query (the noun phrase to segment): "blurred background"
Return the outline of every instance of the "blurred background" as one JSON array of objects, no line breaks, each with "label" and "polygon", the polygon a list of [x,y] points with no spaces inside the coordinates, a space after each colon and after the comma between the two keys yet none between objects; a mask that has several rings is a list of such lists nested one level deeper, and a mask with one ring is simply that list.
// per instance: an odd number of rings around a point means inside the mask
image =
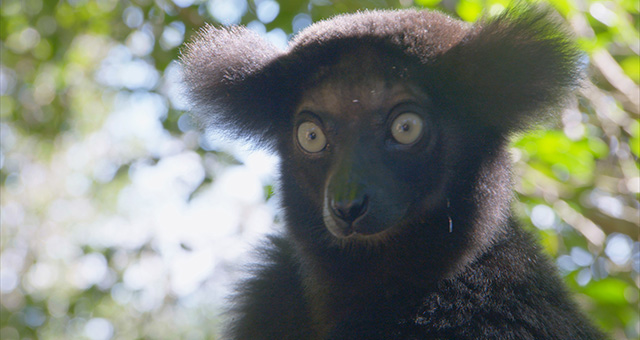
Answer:
[{"label": "blurred background", "polygon": [[[296,1],[274,0],[2,0],[1,5],[0,114],[0,224],[0,339],[217,339],[226,296],[233,282],[242,276],[242,264],[252,259],[251,249],[265,233],[281,228],[278,216],[278,192],[274,174],[277,158],[200,133],[190,118],[180,94],[180,46],[207,21],[219,25],[245,24],[284,50],[290,37],[315,21],[337,14],[369,8],[425,7],[437,9],[468,21],[476,21],[483,13],[498,14],[509,2],[501,0],[327,0]],[[640,3],[636,0],[553,0],[552,4],[567,20],[590,59],[589,69],[593,82],[583,88],[578,100],[552,127],[513,139],[518,199],[513,206],[526,226],[536,233],[580,303],[601,327],[618,339],[639,339],[640,327],[638,301],[640,280],[639,205],[639,114],[640,40],[638,32]]]}]

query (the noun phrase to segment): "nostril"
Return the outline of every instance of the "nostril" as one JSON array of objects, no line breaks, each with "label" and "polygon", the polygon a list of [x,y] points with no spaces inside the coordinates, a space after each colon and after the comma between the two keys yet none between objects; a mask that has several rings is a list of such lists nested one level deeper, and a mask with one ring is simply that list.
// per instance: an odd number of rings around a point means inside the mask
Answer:
[{"label": "nostril", "polygon": [[358,218],[366,213],[368,206],[368,195],[364,195],[363,197],[353,200],[347,201],[337,201],[332,200],[331,207],[335,215],[344,221],[348,223],[352,223]]}]

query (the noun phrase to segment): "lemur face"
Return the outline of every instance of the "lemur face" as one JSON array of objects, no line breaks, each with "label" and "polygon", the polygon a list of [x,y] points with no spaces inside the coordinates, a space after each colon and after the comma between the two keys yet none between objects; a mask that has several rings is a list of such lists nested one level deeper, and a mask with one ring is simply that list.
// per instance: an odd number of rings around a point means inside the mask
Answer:
[{"label": "lemur face", "polygon": [[353,83],[330,78],[304,92],[296,108],[291,140],[298,165],[297,172],[290,174],[303,186],[315,193],[312,198],[326,228],[334,237],[355,239],[376,236],[410,222],[433,194],[439,190],[438,180],[441,176],[437,152],[438,134],[437,121],[427,95],[417,87],[405,82],[389,80],[369,74]]}]

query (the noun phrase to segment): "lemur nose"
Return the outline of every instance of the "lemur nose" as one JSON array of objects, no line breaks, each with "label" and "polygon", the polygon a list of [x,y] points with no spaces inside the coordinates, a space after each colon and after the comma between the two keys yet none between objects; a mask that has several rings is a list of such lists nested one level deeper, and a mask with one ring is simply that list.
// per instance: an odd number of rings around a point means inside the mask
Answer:
[{"label": "lemur nose", "polygon": [[339,201],[331,200],[331,208],[334,214],[339,218],[345,222],[350,224],[352,223],[361,216],[362,216],[367,212],[369,199],[367,194],[363,196],[353,200],[343,201]]}]

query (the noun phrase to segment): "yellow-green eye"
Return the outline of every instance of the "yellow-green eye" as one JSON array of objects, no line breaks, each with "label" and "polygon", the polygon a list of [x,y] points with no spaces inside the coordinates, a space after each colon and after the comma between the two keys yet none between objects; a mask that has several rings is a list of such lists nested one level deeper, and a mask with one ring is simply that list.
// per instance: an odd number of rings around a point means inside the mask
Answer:
[{"label": "yellow-green eye", "polygon": [[304,122],[298,126],[297,135],[298,141],[301,147],[306,151],[312,153],[320,152],[325,148],[326,144],[326,138],[321,128],[317,124],[310,122]]},{"label": "yellow-green eye", "polygon": [[421,117],[415,113],[407,112],[396,117],[391,126],[391,132],[394,139],[401,144],[411,144],[417,141],[423,135],[423,121]]}]

